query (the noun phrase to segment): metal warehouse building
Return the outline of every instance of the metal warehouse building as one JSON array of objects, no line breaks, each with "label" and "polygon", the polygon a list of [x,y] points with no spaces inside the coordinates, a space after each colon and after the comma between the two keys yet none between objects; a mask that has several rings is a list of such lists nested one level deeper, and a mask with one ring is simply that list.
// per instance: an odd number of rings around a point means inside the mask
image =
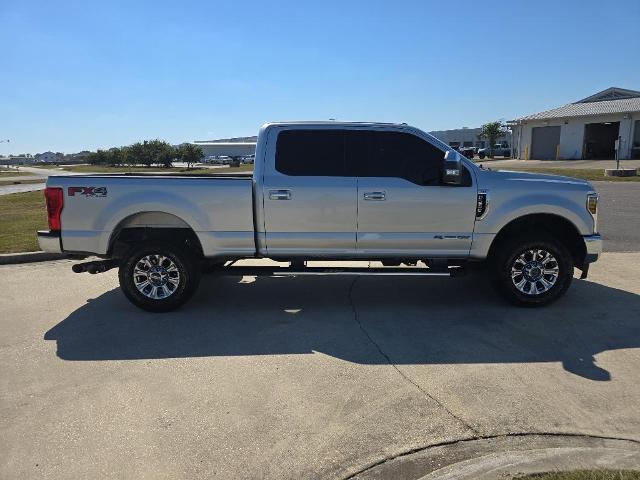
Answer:
[{"label": "metal warehouse building", "polygon": [[[478,138],[481,132],[481,128],[463,128],[459,129],[432,131],[429,133],[450,146],[455,147],[475,147],[484,148],[488,146],[488,140]],[[507,142],[511,147],[511,133],[507,132],[506,136],[496,139],[500,142]]]},{"label": "metal warehouse building", "polygon": [[613,87],[581,100],[553,109],[516,119],[508,123],[513,133],[514,153],[518,159],[615,159],[617,154],[620,159],[640,158],[640,92]]},{"label": "metal warehouse building", "polygon": [[213,156],[228,156],[232,157],[237,156],[243,156],[255,154],[256,146],[256,142],[220,142],[198,141],[194,141],[193,144],[201,147],[205,158]]}]

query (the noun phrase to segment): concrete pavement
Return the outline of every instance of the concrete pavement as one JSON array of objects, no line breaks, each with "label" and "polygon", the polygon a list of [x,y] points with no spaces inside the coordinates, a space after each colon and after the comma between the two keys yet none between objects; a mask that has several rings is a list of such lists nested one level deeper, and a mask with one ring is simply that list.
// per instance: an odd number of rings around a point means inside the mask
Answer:
[{"label": "concrete pavement", "polygon": [[0,324],[3,333],[0,352],[0,478],[283,478],[287,479],[344,478],[413,450],[463,439],[533,433],[574,434],[640,440],[639,382],[640,352],[640,253],[609,253],[592,267],[589,281],[577,280],[564,299],[546,309],[516,309],[499,300],[480,275],[460,279],[414,278],[226,278],[206,277],[194,299],[180,311],[159,316],[134,309],[118,290],[115,271],[95,276],[71,274],[69,261],[0,267]]},{"label": "concrete pavement", "polygon": [[42,168],[20,166],[20,171],[29,173],[29,175],[15,176],[9,177],[9,176],[0,178],[1,180],[8,181],[35,180],[43,180],[43,183],[16,184],[14,185],[4,185],[0,186],[0,195],[5,195],[9,194],[41,190],[45,188],[45,182],[49,175],[61,175],[59,174],[78,175],[70,172],[65,172],[59,169],[51,168],[46,169]]},{"label": "concrete pavement", "polygon": [[598,230],[603,235],[605,251],[640,251],[640,202],[640,182],[592,182],[600,197],[598,220]]},{"label": "concrete pavement", "polygon": [[[609,169],[616,168],[616,160],[522,160],[510,159],[488,160],[480,160],[476,157],[475,162],[479,164],[484,163],[491,168],[513,169],[522,168],[565,168],[588,169]],[[621,160],[620,163],[621,168],[640,168],[640,160]]]}]

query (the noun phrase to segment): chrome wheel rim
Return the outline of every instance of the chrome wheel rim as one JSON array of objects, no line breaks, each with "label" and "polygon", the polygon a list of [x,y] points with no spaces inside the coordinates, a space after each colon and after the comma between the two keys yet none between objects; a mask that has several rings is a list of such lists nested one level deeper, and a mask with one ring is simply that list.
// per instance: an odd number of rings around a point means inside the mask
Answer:
[{"label": "chrome wheel rim", "polygon": [[176,264],[167,256],[159,255],[147,255],[139,259],[134,266],[133,275],[133,281],[138,291],[148,298],[156,300],[165,299],[174,294],[180,283],[181,277],[180,272]]},{"label": "chrome wheel rim", "polygon": [[530,249],[520,254],[515,260],[511,269],[511,278],[514,285],[519,291],[527,295],[535,296],[540,295],[550,290],[556,284],[559,273],[559,265],[555,257],[547,251],[542,249]]}]

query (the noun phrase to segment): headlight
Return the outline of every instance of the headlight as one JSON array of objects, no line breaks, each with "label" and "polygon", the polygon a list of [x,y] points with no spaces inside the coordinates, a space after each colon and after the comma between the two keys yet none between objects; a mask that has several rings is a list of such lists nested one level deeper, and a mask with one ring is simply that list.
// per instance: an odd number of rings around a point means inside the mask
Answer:
[{"label": "headlight", "polygon": [[588,211],[591,215],[593,219],[593,229],[594,233],[598,231],[597,228],[597,209],[599,197],[598,193],[589,193],[587,196],[586,207]]},{"label": "headlight", "polygon": [[587,201],[586,205],[587,209],[592,215],[596,215],[597,213],[598,198],[599,198],[598,194],[594,193],[592,193],[587,195]]}]

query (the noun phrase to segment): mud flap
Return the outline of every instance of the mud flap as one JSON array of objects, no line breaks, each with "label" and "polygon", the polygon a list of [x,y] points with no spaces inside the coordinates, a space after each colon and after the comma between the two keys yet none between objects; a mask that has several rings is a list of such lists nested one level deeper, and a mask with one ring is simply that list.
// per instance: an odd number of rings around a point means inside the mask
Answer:
[{"label": "mud flap", "polygon": [[587,278],[590,264],[589,263],[585,263],[580,269],[582,273],[581,272],[580,280],[585,279]]}]

